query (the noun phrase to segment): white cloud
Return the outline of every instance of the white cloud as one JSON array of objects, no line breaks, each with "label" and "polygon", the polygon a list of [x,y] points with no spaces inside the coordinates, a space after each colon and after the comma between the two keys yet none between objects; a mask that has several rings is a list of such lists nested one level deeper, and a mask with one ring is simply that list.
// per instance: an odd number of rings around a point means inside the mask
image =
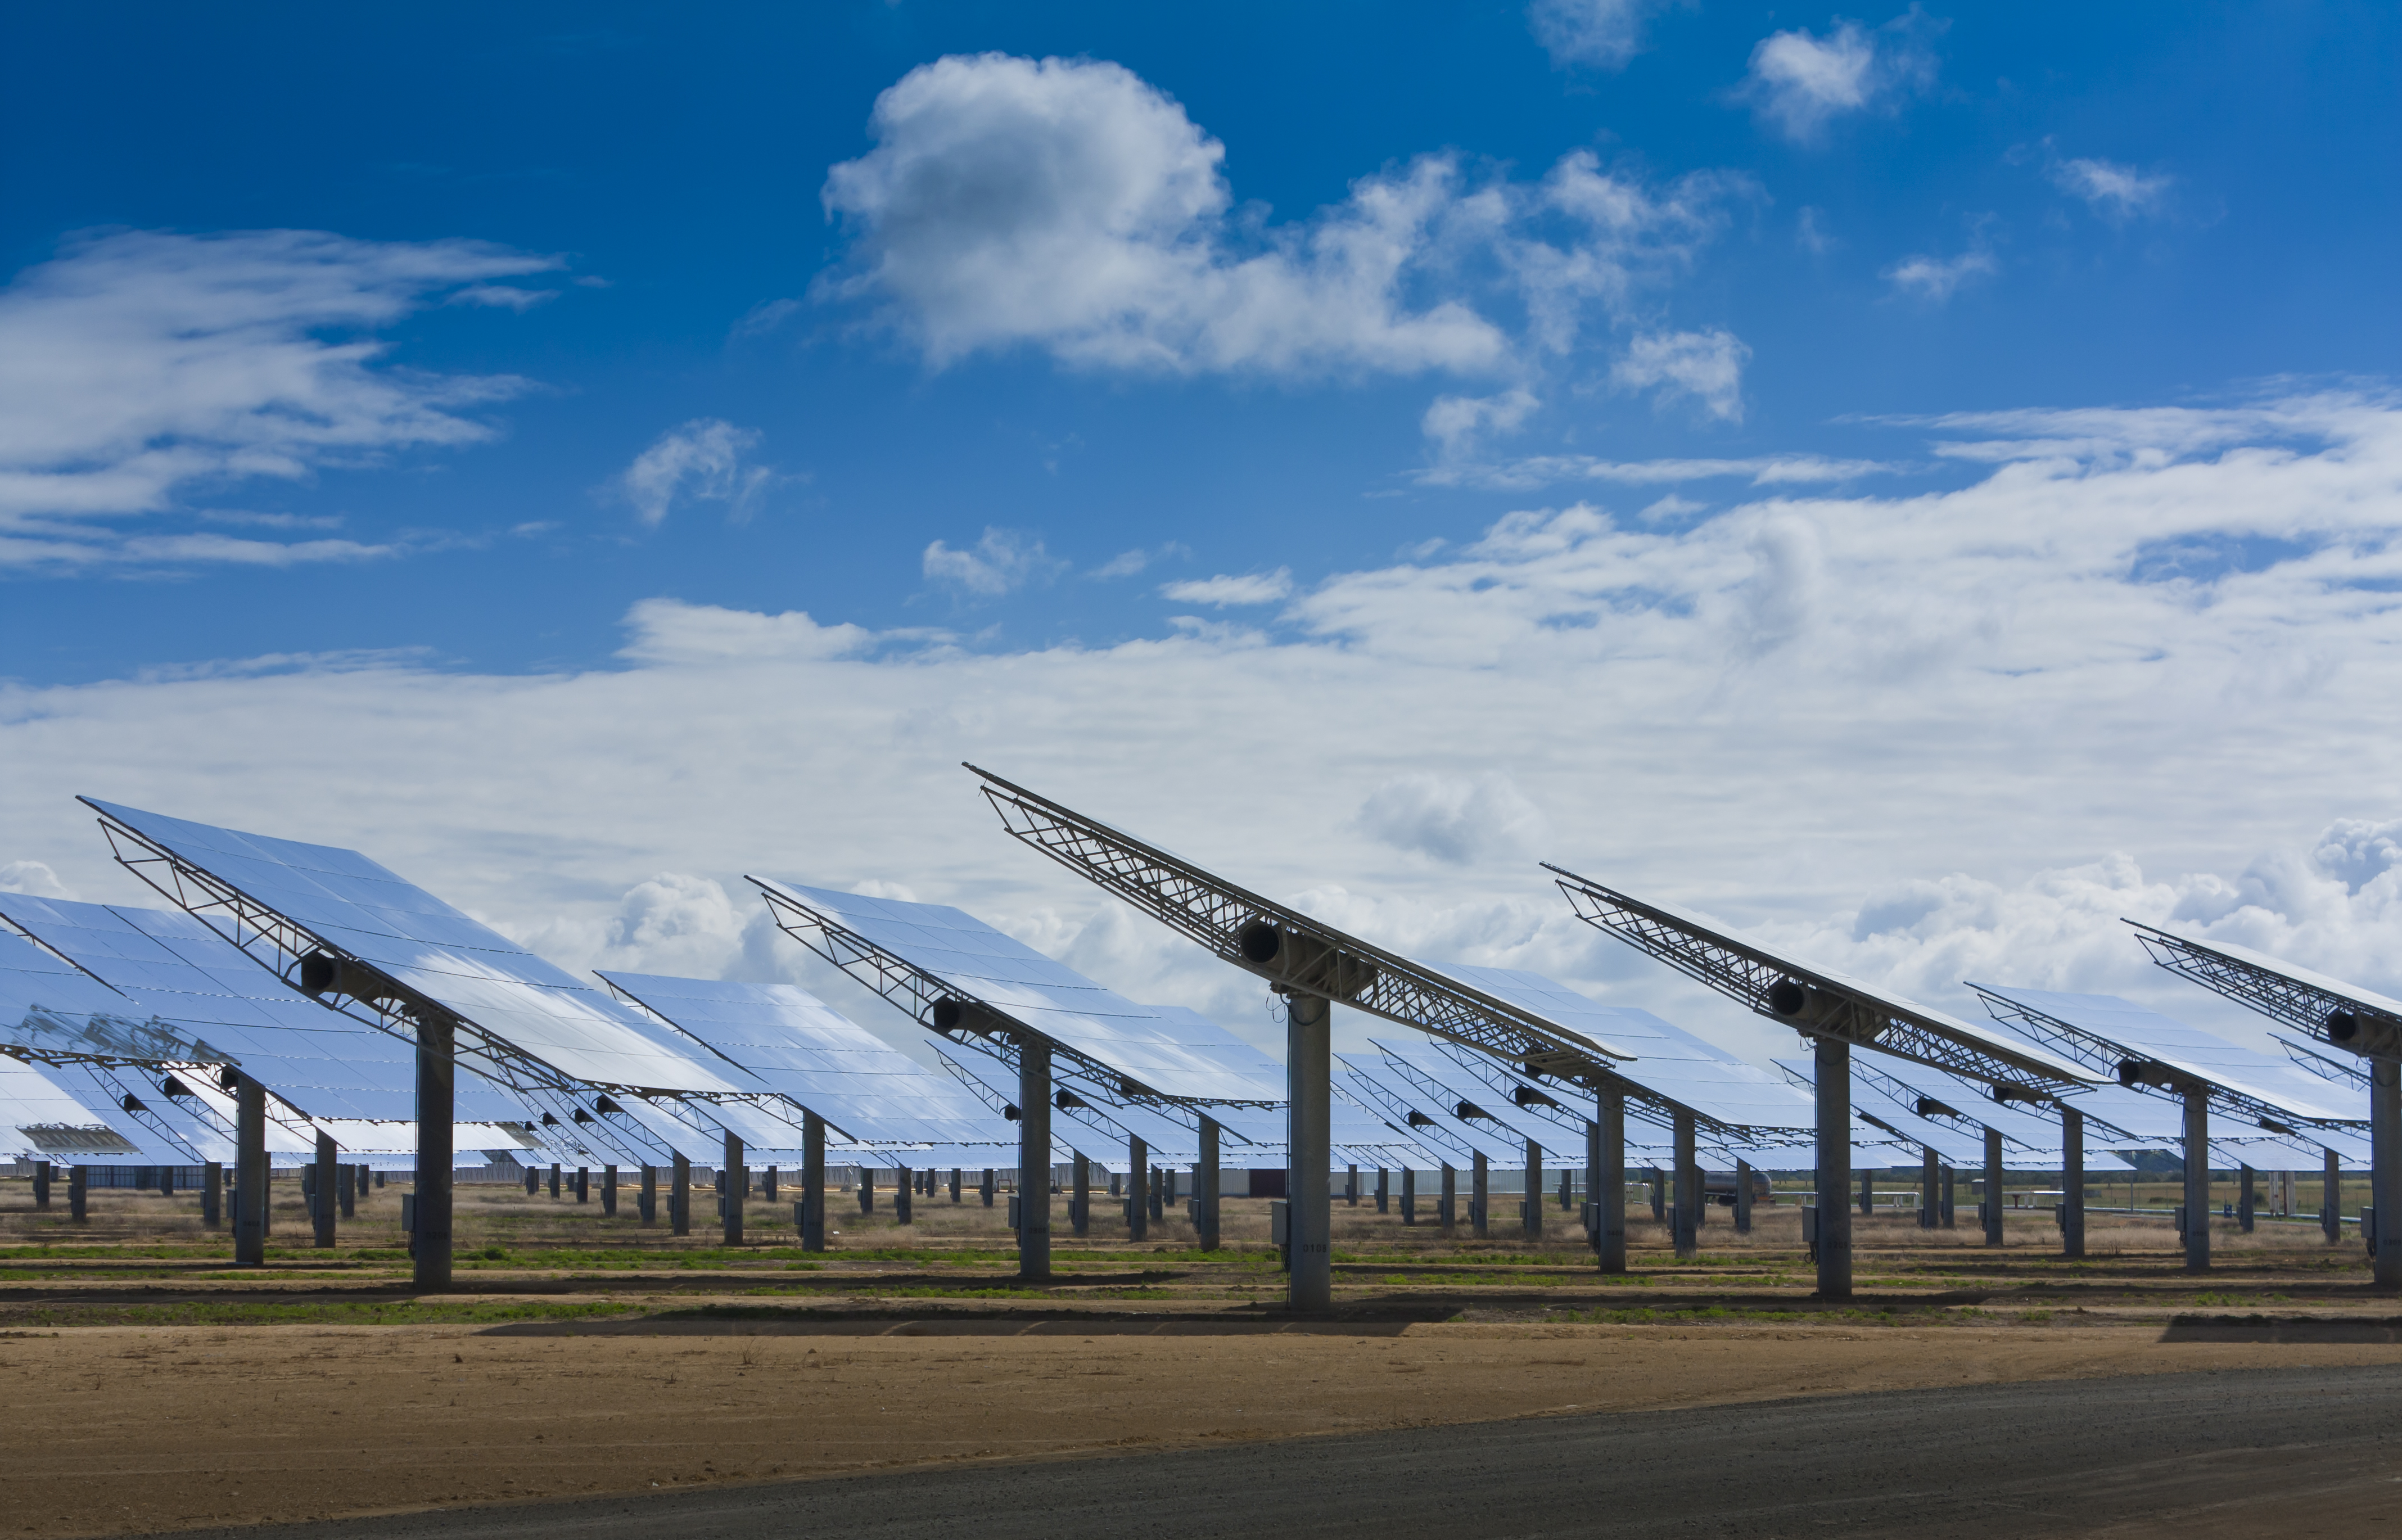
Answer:
[{"label": "white cloud", "polygon": [[1723,225],[1722,203],[1751,189],[1743,179],[1701,173],[1657,189],[1604,171],[1590,151],[1567,156],[1536,186],[1471,177],[1456,155],[1429,156],[1354,183],[1345,202],[1301,221],[1269,225],[1261,210],[1237,211],[1222,169],[1224,151],[1166,94],[1114,62],[986,55],[948,57],[913,71],[879,97],[870,121],[876,148],[831,169],[821,196],[853,238],[847,266],[818,283],[819,297],[866,302],[939,368],[979,351],[1033,346],[1074,366],[1166,373],[1242,372],[1278,376],[1509,372],[1530,352],[1565,351],[1589,307],[1617,313],[1633,289],[1671,275]]},{"label": "white cloud", "polygon": [[35,860],[15,860],[0,864],[0,890],[21,893],[39,898],[76,901],[78,895],[60,881],[55,872],[45,863]]},{"label": "white cloud", "polygon": [[1902,100],[1931,86],[1939,65],[1927,40],[1945,24],[1926,19],[1914,5],[1910,12],[1872,33],[1852,21],[1843,21],[1823,39],[1803,29],[1774,33],[1754,47],[1746,81],[1731,95],[1752,107],[1758,117],[1795,144],[1818,142],[1832,120],[1854,113],[1894,109]]},{"label": "white cloud", "polygon": [[170,512],[200,488],[258,479],[298,480],[322,468],[373,462],[401,449],[481,443],[494,431],[466,410],[517,394],[524,382],[505,377],[441,376],[379,366],[387,346],[373,334],[448,295],[477,304],[522,305],[501,296],[535,294],[490,282],[554,269],[559,262],[476,241],[371,242],[312,231],[269,230],[201,236],[135,230],[75,240],[0,289],[0,565],[85,567],[124,561],[358,559],[363,550],[324,542],[282,557],[257,552],[263,542],[155,543],[136,551],[113,521]]},{"label": "white cloud", "polygon": [[1649,334],[1634,337],[1625,355],[1612,365],[1611,383],[1624,390],[1657,390],[1666,396],[1690,396],[1711,417],[1732,423],[1742,420],[1741,373],[1752,351],[1730,332],[1715,328],[1709,331]]},{"label": "white cloud", "polygon": [[1532,0],[1527,12],[1531,31],[1557,65],[1584,64],[1608,70],[1622,69],[1642,48],[1642,29],[1650,13],[1662,7],[1659,0]]},{"label": "white cloud", "polygon": [[665,433],[637,457],[618,479],[618,488],[644,525],[656,528],[678,500],[725,503],[731,519],[747,520],[777,478],[772,467],[743,463],[743,457],[759,444],[759,433],[715,419],[697,419]]},{"label": "white cloud", "polygon": [[1180,542],[1169,541],[1154,550],[1137,548],[1124,552],[1084,573],[1084,577],[1104,581],[1137,575],[1156,562],[1191,557],[1192,550]]},{"label": "white cloud", "polygon": [[1507,775],[1488,774],[1464,779],[1419,772],[1394,777],[1378,786],[1361,805],[1355,820],[1363,832],[1387,845],[1454,866],[1525,857],[1537,848],[1548,828],[1540,813]]},{"label": "white cloud", "polygon": [[1567,455],[1535,456],[1498,463],[1458,463],[1440,465],[1416,474],[1421,484],[1525,490],[1567,482],[1595,481],[1632,486],[1669,485],[1721,478],[1741,478],[1757,487],[1845,483],[1865,477],[1898,474],[1908,467],[1894,462],[1829,459],[1806,453],[1725,459],[1665,459],[1639,461],[1614,461],[1590,456]]},{"label": "white cloud", "polygon": [[1421,420],[1422,433],[1434,443],[1443,461],[1455,461],[1478,448],[1487,435],[1513,433],[1540,405],[1539,398],[1523,387],[1489,397],[1439,396],[1428,408]]},{"label": "white cloud", "polygon": [[1290,568],[1278,568],[1275,572],[1214,576],[1209,579],[1177,582],[1162,586],[1162,596],[1180,603],[1206,604],[1220,607],[1273,603],[1288,598],[1293,589]]},{"label": "white cloud", "polygon": [[[969,758],[1410,955],[1535,968],[1761,1052],[1792,1041],[1576,922],[1532,864],[1445,862],[1441,798],[1385,798],[1437,814],[1369,826],[1355,812],[1405,777],[1470,785],[1499,770],[1550,826],[1532,850],[1599,878],[1707,910],[1934,1004],[1975,1011],[1961,977],[2128,993],[2209,1024],[2209,999],[2147,967],[2118,916],[2197,928],[2391,993],[2402,992],[2402,818],[2390,720],[2402,642],[2402,403],[2331,392],[2208,408],[1995,412],[1916,424],[1953,453],[1946,486],[1875,496],[1799,485],[1755,490],[1707,516],[1657,527],[1586,506],[1525,509],[1451,550],[1316,579],[1289,599],[1277,634],[1208,630],[1116,644],[980,655],[939,636],[871,636],[811,620],[655,602],[632,614],[628,656],[608,670],[511,678],[446,672],[421,662],[0,691],[0,815],[12,852],[88,898],[145,901],[69,799],[77,791],[292,837],[352,845],[520,935],[556,935],[562,962],[610,956],[821,982],[794,944],[761,931],[746,870],[848,888],[880,881],[982,913],[1139,998],[1186,1002],[1263,1030],[1262,989],[1002,835],[957,762]],[[898,1017],[847,995],[866,1022]]]},{"label": "white cloud", "polygon": [[1940,305],[1945,303],[1963,286],[1999,272],[1999,264],[1992,252],[1981,243],[1947,259],[1921,254],[1908,256],[1885,270],[1883,276],[1898,291]]},{"label": "white cloud", "polygon": [[2121,221],[2153,213],[2162,209],[2174,180],[2166,174],[2147,174],[2131,166],[2098,158],[2068,158],[2056,161],[2050,168],[2050,179],[2062,189],[2085,200],[2095,212],[2106,219]]},{"label": "white cloud", "polygon": [[939,540],[929,544],[922,556],[922,571],[928,579],[986,597],[1001,596],[1037,581],[1047,582],[1069,565],[1049,556],[1041,541],[1028,543],[1015,532],[987,527],[973,549],[955,549]]}]

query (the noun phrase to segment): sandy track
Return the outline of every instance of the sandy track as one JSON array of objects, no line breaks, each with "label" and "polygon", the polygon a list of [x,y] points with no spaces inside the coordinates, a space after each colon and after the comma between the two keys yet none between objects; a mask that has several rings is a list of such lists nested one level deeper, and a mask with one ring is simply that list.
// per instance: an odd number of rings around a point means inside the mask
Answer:
[{"label": "sandy track", "polygon": [[1691,1407],[1784,1396],[2226,1368],[2402,1364],[2402,1345],[2163,1341],[2160,1327],[1867,1328],[1415,1325],[1354,1335],[867,1335],[891,1327],[867,1323],[826,1333],[750,1336],[523,1336],[461,1327],[86,1327],[0,1338],[0,1386],[28,1437],[10,1444],[7,1533],[60,1536],[328,1517],[452,1504],[622,1492],[959,1461],[1016,1460],[1512,1418],[1558,1411]]}]

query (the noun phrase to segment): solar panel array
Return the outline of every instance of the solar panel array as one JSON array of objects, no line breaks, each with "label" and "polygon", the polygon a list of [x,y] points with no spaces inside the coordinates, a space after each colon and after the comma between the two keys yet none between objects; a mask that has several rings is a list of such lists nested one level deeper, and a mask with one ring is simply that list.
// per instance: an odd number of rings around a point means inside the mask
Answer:
[{"label": "solar panel array", "polygon": [[1127,999],[957,908],[874,898],[754,878],[755,882],[830,918],[865,944],[939,982],[961,998],[980,1003],[1158,1096],[1201,1102],[1281,1101],[1285,1093],[1281,1069],[1269,1078],[1260,1067],[1268,1061],[1214,1023],[1189,1011],[1171,1016]]}]

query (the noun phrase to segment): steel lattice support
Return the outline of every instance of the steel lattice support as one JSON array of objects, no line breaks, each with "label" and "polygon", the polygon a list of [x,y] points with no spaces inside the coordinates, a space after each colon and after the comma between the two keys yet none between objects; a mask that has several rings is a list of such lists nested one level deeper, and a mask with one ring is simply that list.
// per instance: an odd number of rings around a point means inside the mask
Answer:
[{"label": "steel lattice support", "polygon": [[1180,859],[970,764],[986,784],[982,789],[1009,834],[1192,939],[1223,960],[1266,979],[1282,992],[1311,994],[1520,1063],[1581,1081],[1626,1055],[1228,883]]},{"label": "steel lattice support", "polygon": [[[2313,1039],[2353,1052],[2391,1057],[2402,1034],[2402,1020],[2368,1002],[2225,954],[2168,932],[2130,921],[2154,964],[2294,1028]],[[2371,1038],[2382,1038],[2382,1045],[2370,1046]],[[2349,1038],[2336,1035],[2348,1028]]]},{"label": "steel lattice support", "polygon": [[1744,1006],[1814,1038],[1827,1038],[1866,1047],[1994,1084],[2043,1085],[2067,1079],[2034,1057],[2023,1062],[1946,1033],[1932,1017],[1904,1011],[1838,978],[1815,972],[1760,949],[1702,929],[1692,922],[1547,862],[1579,917],[1641,950]]}]

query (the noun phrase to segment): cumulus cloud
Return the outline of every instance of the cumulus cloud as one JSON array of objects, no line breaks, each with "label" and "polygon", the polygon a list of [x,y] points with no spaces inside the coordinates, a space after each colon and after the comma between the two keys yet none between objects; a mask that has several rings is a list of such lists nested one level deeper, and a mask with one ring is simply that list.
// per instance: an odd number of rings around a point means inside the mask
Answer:
[{"label": "cumulus cloud", "polygon": [[1606,171],[1589,151],[1568,155],[1533,186],[1472,173],[1456,155],[1432,155],[1356,181],[1345,201],[1300,221],[1270,225],[1259,209],[1237,211],[1222,168],[1224,151],[1165,93],[1115,62],[985,55],[948,57],[914,70],[878,98],[869,124],[876,148],[831,169],[821,197],[852,239],[846,265],[820,281],[818,297],[862,302],[940,368],[976,352],[1032,346],[1077,367],[1181,374],[1236,372],[1277,376],[1508,372],[1532,353],[1566,350],[1587,309],[1622,308],[1630,290],[1672,273],[1723,225],[1722,205],[1750,185],[1724,175],[1698,174],[1658,188]]},{"label": "cumulus cloud", "polygon": [[39,898],[76,901],[78,896],[64,885],[51,868],[43,862],[35,860],[15,860],[0,864],[0,890],[21,893]]},{"label": "cumulus cloud", "polygon": [[[629,654],[604,670],[514,677],[449,673],[422,660],[0,691],[0,815],[12,852],[89,898],[154,901],[110,863],[74,792],[362,849],[571,963],[638,954],[830,988],[871,1024],[897,1013],[823,981],[795,945],[760,929],[745,871],[850,888],[879,881],[979,912],[1138,997],[1189,1004],[1264,1032],[1260,985],[1002,836],[957,762],[969,758],[1410,955],[1539,969],[1615,1002],[1645,1005],[1749,1052],[1790,1052],[1791,1039],[1575,921],[1535,867],[1479,839],[1477,780],[1500,769],[1549,828],[1525,851],[1721,917],[1933,1004],[1975,1011],[1961,978],[2121,992],[2210,1025],[2210,998],[2147,966],[2119,915],[2201,930],[2402,994],[2402,809],[2390,790],[2392,659],[2402,654],[2402,403],[2328,392],[2227,406],[1967,414],[1878,429],[1933,445],[1945,474],[1875,493],[1807,483],[1743,489],[1705,515],[1659,525],[1589,505],[1526,507],[1442,553],[1320,577],[1287,598],[1273,635],[1189,634],[986,654],[937,635],[871,637],[802,617],[654,604],[629,616]],[[2164,571],[2143,552],[2208,543],[2229,559]],[[408,756],[360,755],[356,745],[400,740]]]},{"label": "cumulus cloud", "polygon": [[1506,775],[1488,774],[1470,778],[1454,778],[1422,772],[1402,775],[1385,781],[1363,803],[1355,819],[1364,833],[1389,846],[1455,866],[1488,859],[1523,857],[1536,847],[1548,827],[1539,810]]},{"label": "cumulus cloud", "polygon": [[1710,417],[1733,423],[1742,420],[1741,375],[1752,351],[1731,332],[1715,329],[1705,332],[1657,333],[1634,337],[1627,353],[1612,365],[1611,381],[1619,388],[1636,391],[1654,390],[1666,397],[1688,396]]},{"label": "cumulus cloud", "polygon": [[2123,221],[2160,212],[2174,184],[2173,178],[2163,173],[2146,173],[2132,166],[2097,158],[2069,158],[2053,161],[2049,173],[2055,186],[2082,199],[2105,220]]},{"label": "cumulus cloud", "polygon": [[637,456],[618,479],[618,488],[646,527],[658,527],[678,501],[726,503],[730,519],[747,520],[777,478],[773,467],[742,461],[759,441],[759,433],[716,419],[697,419],[667,432]]},{"label": "cumulus cloud", "polygon": [[983,597],[999,597],[1035,582],[1047,582],[1069,565],[1049,556],[1041,541],[1028,543],[1017,532],[987,527],[974,547],[956,550],[938,539],[922,553],[922,571],[929,580]]},{"label": "cumulus cloud", "polygon": [[525,384],[509,377],[442,376],[385,366],[379,331],[446,296],[490,307],[524,291],[494,282],[556,269],[559,261],[476,241],[373,242],[314,231],[269,230],[206,236],[131,230],[75,239],[0,289],[0,565],[86,567],[114,562],[355,559],[367,552],[326,542],[277,557],[259,541],[133,544],[116,521],[173,512],[200,489],[256,480],[299,480],[323,468],[371,463],[400,450],[482,443],[495,431],[470,410],[517,394]]},{"label": "cumulus cloud", "polygon": [[1661,7],[1660,0],[1534,0],[1526,11],[1533,34],[1558,65],[1581,64],[1608,70],[1622,69],[1641,49],[1643,23]]},{"label": "cumulus cloud", "polygon": [[1939,66],[1929,41],[1945,24],[1926,19],[1914,5],[1910,12],[1872,32],[1851,21],[1842,21],[1823,38],[1804,29],[1774,33],[1754,47],[1746,81],[1731,96],[1750,106],[1761,121],[1798,144],[1820,141],[1831,121],[1852,114],[1895,110],[1903,100],[1932,86]]},{"label": "cumulus cloud", "polygon": [[1290,568],[1278,568],[1275,572],[1216,576],[1207,579],[1173,583],[1164,585],[1160,592],[1171,600],[1221,607],[1271,603],[1286,598],[1293,591]]}]

